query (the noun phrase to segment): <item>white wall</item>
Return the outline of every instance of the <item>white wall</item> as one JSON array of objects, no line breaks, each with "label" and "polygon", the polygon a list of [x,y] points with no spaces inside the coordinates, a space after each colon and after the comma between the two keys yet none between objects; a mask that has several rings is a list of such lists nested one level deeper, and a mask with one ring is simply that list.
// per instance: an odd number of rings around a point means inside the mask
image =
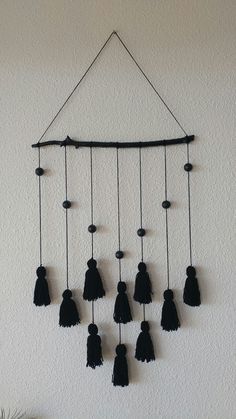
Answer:
[{"label": "white wall", "polygon": [[[0,5],[1,81],[1,214],[0,361],[1,367],[0,406],[22,408],[32,417],[39,419],[155,419],[232,419],[236,417],[235,390],[235,309],[233,305],[236,289],[233,261],[233,216],[234,208],[233,173],[235,169],[235,37],[236,5],[234,0],[122,1],[2,0]],[[37,165],[37,151],[31,149],[54,114],[113,29],[117,30],[139,62],[189,133],[194,133],[197,137],[191,149],[192,161],[195,167],[192,177],[194,263],[197,268],[203,303],[200,308],[192,309],[182,304],[182,292],[188,260],[188,249],[186,173],[182,169],[185,159],[185,146],[168,149],[170,195],[174,205],[170,212],[170,241],[171,285],[175,291],[182,327],[177,333],[164,333],[160,327],[162,293],[166,286],[165,267],[164,216],[160,203],[163,199],[163,149],[145,150],[144,155],[144,223],[149,233],[146,237],[144,250],[155,292],[153,304],[147,308],[157,355],[157,362],[146,365],[134,361],[134,348],[142,317],[140,307],[132,302],[135,321],[123,328],[123,337],[127,344],[131,385],[126,389],[114,388],[111,383],[114,352],[118,336],[117,326],[111,320],[118,276],[114,253],[117,248],[116,227],[115,152],[99,150],[94,155],[95,187],[95,220],[100,229],[95,238],[95,251],[107,290],[107,298],[96,303],[96,319],[103,341],[105,362],[103,367],[94,371],[85,368],[87,327],[90,320],[90,305],[81,300],[86,260],[90,257],[90,242],[87,227],[89,223],[89,150],[69,151],[69,196],[76,204],[70,213],[70,286],[74,288],[82,319],[81,325],[70,330],[58,328],[58,309],[65,284],[64,215],[61,203],[64,199],[63,150],[55,148],[42,150],[42,164],[48,173],[43,179],[43,243],[44,263],[48,268],[53,304],[46,309],[33,307],[32,296],[38,259],[38,222],[37,181],[34,170]],[[181,132],[155,96],[117,41],[113,39],[97,64],[46,137],[64,139],[67,134],[74,138],[103,140],[141,140],[181,136]],[[127,282],[131,296],[139,257],[139,241],[135,232],[139,225],[138,202],[138,153],[134,150],[121,152],[121,189],[122,244],[128,255],[123,262],[123,277]]]}]

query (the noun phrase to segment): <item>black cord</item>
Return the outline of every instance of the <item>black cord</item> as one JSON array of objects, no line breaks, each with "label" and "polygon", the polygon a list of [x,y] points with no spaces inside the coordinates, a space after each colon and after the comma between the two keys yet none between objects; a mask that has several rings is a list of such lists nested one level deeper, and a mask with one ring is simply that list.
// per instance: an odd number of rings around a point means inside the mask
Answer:
[{"label": "black cord", "polygon": [[[38,176],[38,186],[39,204],[39,252],[40,266],[42,266],[42,203],[41,184],[41,176]],[[40,148],[38,150],[38,167],[40,168],[41,163]]]},{"label": "black cord", "polygon": [[[68,210],[66,207],[65,212],[65,224],[66,242],[66,279],[67,289],[69,289],[69,265],[68,260],[69,262],[68,255]],[[68,197],[67,194],[68,187],[67,182],[67,149],[65,145],[64,149],[64,153],[65,171],[65,190],[66,202]]]},{"label": "black cord", "polygon": [[[169,290],[169,243],[168,224],[168,210],[166,207],[165,212],[165,218],[166,236],[166,258],[167,276],[167,287]],[[166,145],[164,148],[164,179],[165,195],[165,199],[167,202],[167,162],[166,149]]]},{"label": "black cord", "polygon": [[38,143],[41,141],[61,112],[71,97],[77,89],[89,71],[97,60],[100,55],[112,37],[114,35],[115,35],[127,52],[144,77],[163,104],[170,114],[174,119],[185,135],[188,136],[185,130],[167,104],[162,97],[153,84],[142,69],[130,51],[124,42],[117,33],[115,30],[109,36],[93,60],[84,73],[70,93],[65,100],[57,112],[48,125],[39,139]]},{"label": "black cord", "polygon": [[[142,150],[140,146],[139,151],[139,188],[140,206],[140,227],[142,230],[143,226],[143,202],[142,183]],[[140,237],[141,241],[141,262],[143,262],[143,236]],[[145,322],[145,304],[143,304],[143,319]]]},{"label": "black cord", "polygon": [[[117,224],[118,244],[118,249],[120,252],[121,248],[120,227],[120,182],[119,163],[119,150],[117,147],[116,152],[116,167],[117,187]],[[121,281],[121,259],[118,259],[119,267],[119,281]],[[119,322],[119,344],[121,344],[121,325]]]},{"label": "black cord", "polygon": [[[140,227],[142,230],[143,226],[143,212],[142,187],[142,152],[140,147],[139,149],[139,186],[140,204]],[[140,237],[141,241],[141,260],[143,263],[143,236]]]},{"label": "black cord", "polygon": [[[191,198],[190,179],[190,173],[188,170],[187,175],[188,193],[188,212],[189,230],[189,248],[190,264],[192,267],[192,238],[191,213]],[[187,144],[187,163],[189,163],[189,144]]]},{"label": "black cord", "polygon": [[[94,215],[93,217],[94,212],[93,197],[93,149],[94,148],[90,147],[90,195],[91,213],[91,225],[93,225],[94,221]],[[92,233],[91,236],[91,253],[93,259],[94,253],[94,233]]]},{"label": "black cord", "polygon": [[[117,183],[117,222],[118,240],[118,248],[119,252],[121,250],[120,223],[120,184],[119,165],[119,150],[117,147],[116,152],[116,165]],[[121,259],[118,259],[119,263],[119,281],[121,281]]]},{"label": "black cord", "polygon": [[174,119],[184,134],[187,136],[187,133],[174,114],[169,107],[160,94],[154,86],[153,84],[142,69],[128,48],[118,34],[115,31],[115,34],[127,52],[142,74],[153,90],[166,108],[170,114]]},{"label": "black cord", "polygon": [[[91,215],[91,225],[93,225],[94,221],[94,215],[93,194],[93,153],[93,149],[94,148],[90,147],[90,197]],[[91,236],[91,256],[93,260],[94,252],[94,234],[92,231]],[[92,322],[94,325],[94,302],[92,299],[92,306],[91,304],[92,312]]]}]

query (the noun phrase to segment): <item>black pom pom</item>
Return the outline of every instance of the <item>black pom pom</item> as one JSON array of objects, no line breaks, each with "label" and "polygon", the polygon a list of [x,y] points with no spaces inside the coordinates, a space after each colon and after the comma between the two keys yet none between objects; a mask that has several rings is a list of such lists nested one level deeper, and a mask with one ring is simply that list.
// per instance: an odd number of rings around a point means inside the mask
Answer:
[{"label": "black pom pom", "polygon": [[42,176],[44,173],[44,169],[40,167],[39,167],[35,169],[35,174],[38,176]]},{"label": "black pom pom", "polygon": [[63,298],[60,308],[59,319],[59,325],[63,327],[69,327],[77,325],[80,321],[78,311],[75,303],[73,299],[72,298],[72,294],[71,290],[67,289],[63,292],[62,296]]},{"label": "black pom pom", "polygon": [[141,228],[140,227],[137,231],[137,235],[140,237],[141,237],[145,236],[145,232],[146,234],[145,229]]},{"label": "black pom pom", "polygon": [[144,262],[140,262],[138,266],[139,271],[136,276],[135,286],[134,297],[133,295],[134,300],[140,303],[141,304],[148,304],[153,301],[152,300],[151,295],[152,294],[151,283],[148,272],[146,270],[146,265]]},{"label": "black pom pom", "polygon": [[124,252],[120,250],[118,250],[115,254],[116,258],[118,259],[122,259],[124,256]]},{"label": "black pom pom", "polygon": [[164,330],[168,331],[172,331],[176,330],[180,327],[180,323],[178,317],[176,307],[172,297],[174,297],[172,289],[168,289],[164,291],[164,300],[165,300],[162,308],[162,312],[161,325],[163,329]]},{"label": "black pom pom", "polygon": [[191,163],[186,163],[184,166],[184,170],[188,172],[191,171],[193,167]]},{"label": "black pom pom", "polygon": [[98,329],[96,325],[91,323],[88,327],[88,329],[89,335],[87,339],[87,362],[86,366],[88,367],[88,366],[94,369],[97,367],[95,366],[101,366],[103,363],[102,353],[101,344],[101,339],[99,335],[98,334]]},{"label": "black pom pom", "polygon": [[102,282],[99,272],[97,268],[97,263],[95,259],[91,258],[87,263],[89,269],[86,272],[85,276],[85,280],[83,296],[84,300],[93,301],[99,298],[102,298],[105,294],[105,293]]},{"label": "black pom pom", "polygon": [[194,267],[190,266],[188,266],[186,270],[187,276],[184,289],[183,297],[184,303],[190,306],[200,306],[201,302],[199,287],[197,278],[196,277],[196,271]]},{"label": "black pom pom", "polygon": [[155,360],[155,357],[153,345],[151,337],[149,333],[149,323],[146,321],[142,321],[141,326],[141,330],[142,330],[138,337],[136,345],[135,358],[140,361],[145,362],[143,361],[149,362]]},{"label": "black pom pom", "polygon": [[120,280],[117,287],[118,293],[118,294],[116,298],[113,317],[115,322],[117,323],[121,323],[126,324],[126,323],[131,321],[132,319],[129,303],[128,298],[126,292],[126,286],[125,282],[121,281]]},{"label": "black pom pom", "polygon": [[112,382],[114,386],[120,386],[124,387],[129,385],[128,370],[128,366],[126,358],[126,351],[127,353],[126,346],[123,344],[119,344],[116,348],[116,355],[114,363],[113,371]]},{"label": "black pom pom", "polygon": [[36,306],[46,306],[50,304],[51,300],[49,294],[48,285],[46,277],[46,271],[45,267],[41,266],[37,268],[36,272],[38,277],[36,281],[34,292],[34,299],[33,301]]},{"label": "black pom pom", "polygon": [[88,226],[88,231],[91,233],[95,233],[96,231],[96,226],[93,224],[92,224]]},{"label": "black pom pom", "polygon": [[164,209],[168,209],[171,205],[171,203],[167,200],[166,200],[162,202],[162,206]]},{"label": "black pom pom", "polygon": [[62,205],[63,205],[63,208],[68,209],[71,207],[71,202],[69,200],[65,200]]}]

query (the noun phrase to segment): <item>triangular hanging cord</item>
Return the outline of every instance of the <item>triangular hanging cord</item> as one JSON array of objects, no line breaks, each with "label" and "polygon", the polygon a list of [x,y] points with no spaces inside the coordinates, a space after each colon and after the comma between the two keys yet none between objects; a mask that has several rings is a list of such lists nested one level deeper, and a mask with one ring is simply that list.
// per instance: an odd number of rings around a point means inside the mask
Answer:
[{"label": "triangular hanging cord", "polygon": [[55,121],[67,103],[79,86],[92,67],[93,66],[104,49],[109,42],[113,35],[115,35],[128,54],[140,71],[148,83],[161,101],[170,114],[176,122],[186,137],[188,137],[187,133],[167,104],[162,97],[148,77],[138,63],[124,42],[121,38],[116,31],[113,31],[107,39],[93,60],[73,89],[70,93],[48,125],[38,141],[39,144],[41,141]]}]

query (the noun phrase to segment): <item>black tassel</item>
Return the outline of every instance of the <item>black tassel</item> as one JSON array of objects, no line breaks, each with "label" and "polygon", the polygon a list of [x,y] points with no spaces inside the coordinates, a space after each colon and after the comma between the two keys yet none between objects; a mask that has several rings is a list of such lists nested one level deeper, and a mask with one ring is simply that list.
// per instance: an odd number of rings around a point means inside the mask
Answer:
[{"label": "black tassel", "polygon": [[140,361],[145,362],[143,361],[149,362],[155,360],[155,357],[153,345],[151,337],[149,333],[149,323],[146,321],[142,321],[141,324],[141,331],[138,337],[136,345],[135,358]]},{"label": "black tassel", "polygon": [[127,353],[126,346],[123,344],[118,344],[116,348],[116,354],[117,354],[115,358],[113,371],[112,382],[114,386],[120,386],[124,387],[129,385],[128,370],[128,366],[126,358],[126,351]]},{"label": "black tassel", "polygon": [[188,266],[186,270],[187,276],[184,289],[183,297],[184,303],[190,306],[200,306],[201,302],[199,287],[197,278],[196,277],[196,271],[194,267],[190,266]]},{"label": "black tassel", "polygon": [[148,304],[152,302],[151,293],[152,295],[151,283],[148,272],[146,270],[146,265],[144,262],[140,262],[138,266],[139,271],[136,276],[135,286],[134,297],[133,297],[135,301],[139,302],[141,304]]},{"label": "black tassel", "polygon": [[97,268],[97,263],[95,259],[91,258],[87,263],[89,269],[87,271],[85,275],[85,280],[83,296],[84,300],[92,301],[96,300],[105,296],[105,293],[102,282],[99,272]]},{"label": "black tassel", "polygon": [[36,271],[37,277],[38,277],[36,281],[34,292],[34,301],[33,301],[36,306],[41,306],[45,305],[45,306],[49,305],[51,301],[49,293],[47,280],[46,277],[46,271],[45,267],[41,266],[39,266]]},{"label": "black tassel", "polygon": [[73,299],[72,298],[72,294],[71,290],[67,289],[62,293],[63,300],[60,307],[59,320],[59,325],[63,327],[70,327],[76,325],[81,322],[80,321],[79,316],[76,305]]},{"label": "black tassel", "polygon": [[117,287],[118,294],[116,298],[113,317],[115,322],[117,323],[121,323],[125,324],[128,322],[132,321],[132,319],[128,298],[126,292],[126,283],[122,281],[119,281]]},{"label": "black tassel", "polygon": [[168,290],[165,290],[163,295],[165,300],[162,308],[162,312],[161,325],[164,331],[172,331],[176,330],[180,327],[180,323],[178,317],[176,307],[172,297],[174,297],[173,292],[171,289],[166,289]]},{"label": "black tassel", "polygon": [[88,336],[87,341],[87,362],[86,366],[88,367],[88,366],[94,369],[97,367],[95,366],[101,366],[103,363],[102,351],[101,346],[101,339],[99,335],[98,334],[98,329],[96,325],[92,323],[88,326],[88,331],[90,335]]}]

